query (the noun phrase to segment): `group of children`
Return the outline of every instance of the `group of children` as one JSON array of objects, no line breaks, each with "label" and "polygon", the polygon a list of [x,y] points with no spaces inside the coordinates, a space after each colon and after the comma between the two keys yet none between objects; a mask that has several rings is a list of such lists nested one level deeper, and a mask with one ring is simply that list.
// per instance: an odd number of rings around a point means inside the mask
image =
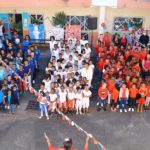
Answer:
[{"label": "group of children", "polygon": [[[15,106],[19,106],[19,98],[21,93],[26,93],[27,88],[27,84],[31,85],[35,83],[35,81],[36,75],[39,70],[40,56],[40,50],[36,47],[38,46],[32,46],[32,44],[30,41],[30,36],[29,38],[28,34],[22,42],[17,32],[13,32],[15,33],[11,36],[11,39],[8,38],[8,34],[4,36],[4,39],[0,39],[0,57],[4,63],[0,63],[0,109],[5,111],[8,109],[13,115],[15,111]],[[18,75],[23,79],[23,80],[18,79]]]},{"label": "group of children", "polygon": [[107,108],[107,104],[112,109],[110,110],[116,112],[119,108],[120,112],[135,111],[137,107],[137,112],[143,112],[143,107],[149,110],[150,106],[150,55],[146,46],[144,47],[140,46],[140,43],[131,40],[132,42],[128,42],[126,35],[122,36],[118,34],[113,35],[112,38],[109,33],[105,33],[100,39],[98,44],[96,48],[97,60],[97,67],[99,71],[99,75],[101,83],[98,92],[98,112],[103,108],[105,112]]},{"label": "group of children", "polygon": [[[43,116],[43,112],[45,112],[47,119],[49,119],[48,115],[48,111],[52,112],[51,113],[55,112],[56,108],[65,113],[67,113],[86,114],[88,111],[90,103],[90,98],[92,95],[91,90],[90,92],[91,82],[93,77],[94,67],[91,60],[90,59],[91,50],[87,41],[82,37],[81,41],[77,41],[77,40],[74,36],[74,34],[71,34],[70,38],[68,39],[67,43],[62,42],[64,41],[56,42],[52,36],[50,39],[50,60],[45,70],[46,74],[44,79],[42,82],[41,87],[39,91],[43,96],[43,100],[40,102],[41,114],[39,118],[41,119]],[[48,100],[47,104],[45,101],[47,101]]]}]

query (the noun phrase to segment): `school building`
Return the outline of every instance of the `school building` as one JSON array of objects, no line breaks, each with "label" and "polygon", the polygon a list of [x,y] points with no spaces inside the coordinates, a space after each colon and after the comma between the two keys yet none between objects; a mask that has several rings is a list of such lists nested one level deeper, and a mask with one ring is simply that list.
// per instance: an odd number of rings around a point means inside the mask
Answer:
[{"label": "school building", "polygon": [[80,29],[85,31],[83,32],[88,32],[88,18],[95,17],[97,21],[96,22],[97,26],[94,29],[94,38],[100,33],[105,31],[114,32],[123,32],[130,31],[135,29],[142,28],[149,30],[150,28],[150,1],[148,0],[92,0],[0,0],[0,19],[4,15],[8,17],[9,22],[13,20],[17,23],[17,22],[22,21],[22,29],[23,35],[27,34],[29,29],[28,27],[32,22],[32,18],[37,19],[41,21],[40,24],[43,24],[44,28],[44,34],[52,27],[51,20],[52,16],[54,16],[57,12],[64,11],[68,17],[68,21],[71,25],[72,19],[74,25],[78,19],[78,24],[82,24],[82,29]]}]

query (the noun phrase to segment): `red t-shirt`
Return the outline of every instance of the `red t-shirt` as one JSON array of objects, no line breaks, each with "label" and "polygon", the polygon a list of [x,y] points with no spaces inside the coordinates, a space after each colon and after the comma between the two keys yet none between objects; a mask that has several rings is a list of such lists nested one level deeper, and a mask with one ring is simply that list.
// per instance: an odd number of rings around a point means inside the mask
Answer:
[{"label": "red t-shirt", "polygon": [[[51,145],[49,145],[48,148],[48,150],[64,150],[64,148],[56,148]],[[88,150],[88,148],[84,148],[83,150]],[[73,148],[72,148],[71,150],[78,150]]]}]

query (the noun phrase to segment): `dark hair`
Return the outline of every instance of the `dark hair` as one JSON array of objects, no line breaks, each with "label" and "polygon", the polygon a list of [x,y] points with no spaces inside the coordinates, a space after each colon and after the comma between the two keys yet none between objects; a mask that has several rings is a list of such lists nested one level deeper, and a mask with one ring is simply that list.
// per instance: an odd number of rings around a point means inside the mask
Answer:
[{"label": "dark hair", "polygon": [[66,150],[70,150],[72,146],[72,139],[70,138],[66,141],[64,141],[64,149]]}]

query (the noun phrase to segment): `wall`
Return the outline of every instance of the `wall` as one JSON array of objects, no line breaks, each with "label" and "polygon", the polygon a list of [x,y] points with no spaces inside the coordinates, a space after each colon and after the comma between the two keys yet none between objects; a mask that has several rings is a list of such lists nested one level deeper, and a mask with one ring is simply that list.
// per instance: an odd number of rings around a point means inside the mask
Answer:
[{"label": "wall", "polygon": [[144,28],[146,29],[150,29],[150,11],[146,9],[138,9],[122,8],[108,8],[107,6],[106,15],[106,22],[108,30],[111,31],[112,29],[113,18],[117,16],[122,16],[127,17],[131,16],[132,17],[143,17],[144,19]]},{"label": "wall", "polygon": [[[2,8],[0,9],[0,13],[13,13],[15,11],[17,13],[27,12],[31,14],[44,14],[44,18],[48,17],[51,18],[56,13],[60,11],[64,11],[67,15],[77,15],[81,16],[88,15],[97,16],[99,8],[95,7],[91,7],[87,8],[83,7],[52,7],[48,8],[19,8],[15,9],[11,8]],[[51,27],[51,25],[47,19],[45,22],[45,29],[47,29]]]}]

